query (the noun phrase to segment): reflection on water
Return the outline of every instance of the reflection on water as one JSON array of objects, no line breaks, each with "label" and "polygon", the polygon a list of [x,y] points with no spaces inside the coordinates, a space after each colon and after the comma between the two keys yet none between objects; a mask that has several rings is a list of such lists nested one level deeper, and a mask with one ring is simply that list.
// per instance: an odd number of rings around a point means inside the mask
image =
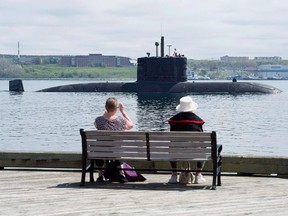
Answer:
[{"label": "reflection on water", "polygon": [[[0,150],[34,150],[55,151],[59,150],[72,151],[81,151],[79,128],[94,129],[93,123],[96,116],[101,115],[104,110],[104,103],[111,93],[48,93],[29,91],[21,93],[11,93],[1,90],[0,95],[1,132],[0,143]],[[219,142],[224,145],[224,154],[248,154],[269,155],[288,156],[287,142],[288,136],[287,130],[288,115],[287,111],[288,103],[288,95],[284,84],[280,83],[284,92],[280,94],[258,95],[247,94],[243,95],[191,95],[195,101],[200,105],[196,113],[205,120],[204,131],[216,130]],[[133,130],[145,130],[162,131],[169,130],[168,119],[176,113],[175,108],[184,94],[174,94],[128,93],[114,93],[118,100],[123,103],[129,115],[135,123]],[[0,90],[1,86],[4,81],[0,81]],[[26,90],[30,86],[24,86]]]},{"label": "reflection on water", "polygon": [[157,94],[141,93],[137,93],[137,116],[138,128],[142,130],[162,131],[169,130],[168,124],[168,120],[171,116],[175,114],[175,107],[179,102],[180,94],[176,95],[165,93]]}]

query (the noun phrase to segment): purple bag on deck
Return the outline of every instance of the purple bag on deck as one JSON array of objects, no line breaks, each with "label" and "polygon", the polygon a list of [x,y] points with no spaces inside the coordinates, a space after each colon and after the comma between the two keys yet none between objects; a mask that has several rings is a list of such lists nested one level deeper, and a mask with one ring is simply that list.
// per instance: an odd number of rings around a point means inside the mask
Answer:
[{"label": "purple bag on deck", "polygon": [[[124,170],[124,172],[125,176],[128,181],[128,182],[145,181],[146,179],[145,177],[141,175],[138,171],[134,170]],[[128,164],[124,162],[123,163],[122,165],[123,169],[134,169],[134,167],[132,167]]]}]

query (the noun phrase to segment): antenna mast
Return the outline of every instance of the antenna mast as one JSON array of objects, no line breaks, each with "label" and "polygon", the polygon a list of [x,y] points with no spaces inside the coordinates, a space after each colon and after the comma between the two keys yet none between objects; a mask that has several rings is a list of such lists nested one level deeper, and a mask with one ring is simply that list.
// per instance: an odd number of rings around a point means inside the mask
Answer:
[{"label": "antenna mast", "polygon": [[20,44],[18,40],[18,61],[20,58]]}]

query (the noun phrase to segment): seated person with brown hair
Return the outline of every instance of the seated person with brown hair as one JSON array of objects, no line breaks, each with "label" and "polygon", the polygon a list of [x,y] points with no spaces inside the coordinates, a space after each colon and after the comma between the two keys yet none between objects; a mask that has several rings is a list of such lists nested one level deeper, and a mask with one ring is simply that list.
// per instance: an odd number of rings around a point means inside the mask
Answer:
[{"label": "seated person with brown hair", "polygon": [[[118,100],[114,97],[110,97],[106,100],[105,109],[106,109],[104,113],[96,118],[94,124],[98,131],[99,130],[113,130],[117,131],[128,130],[132,128],[133,127],[133,123],[132,121],[126,113],[124,109],[124,107],[122,103],[118,103]],[[127,181],[122,170],[121,171],[120,169],[118,178],[119,182],[123,183]],[[98,175],[97,182],[102,182],[104,181],[103,174],[102,170],[99,170]],[[104,161],[102,160],[96,160],[96,165],[100,168],[104,166]],[[122,168],[121,166],[121,162],[116,160],[114,163],[117,167],[118,168]],[[117,112],[118,108],[122,116],[117,116]]]}]

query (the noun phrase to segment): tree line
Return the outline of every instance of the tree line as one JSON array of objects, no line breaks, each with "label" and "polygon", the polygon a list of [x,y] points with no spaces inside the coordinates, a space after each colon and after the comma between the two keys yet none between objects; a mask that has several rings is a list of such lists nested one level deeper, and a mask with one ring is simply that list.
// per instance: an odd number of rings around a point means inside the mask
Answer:
[{"label": "tree line", "polygon": [[[38,62],[29,65],[16,63],[11,59],[2,57],[0,60],[0,78],[101,78],[105,79],[106,78],[137,78],[137,67],[112,68],[94,67],[86,67],[82,68],[78,67],[67,67],[59,65],[56,63],[46,62],[42,63]],[[222,79],[228,76],[239,75],[246,75],[256,70],[259,65],[270,64],[288,65],[288,60],[278,60],[280,61],[265,60],[231,61],[209,60],[198,60],[188,59],[187,64],[187,69],[193,72],[195,75],[208,76],[214,79]]]}]

